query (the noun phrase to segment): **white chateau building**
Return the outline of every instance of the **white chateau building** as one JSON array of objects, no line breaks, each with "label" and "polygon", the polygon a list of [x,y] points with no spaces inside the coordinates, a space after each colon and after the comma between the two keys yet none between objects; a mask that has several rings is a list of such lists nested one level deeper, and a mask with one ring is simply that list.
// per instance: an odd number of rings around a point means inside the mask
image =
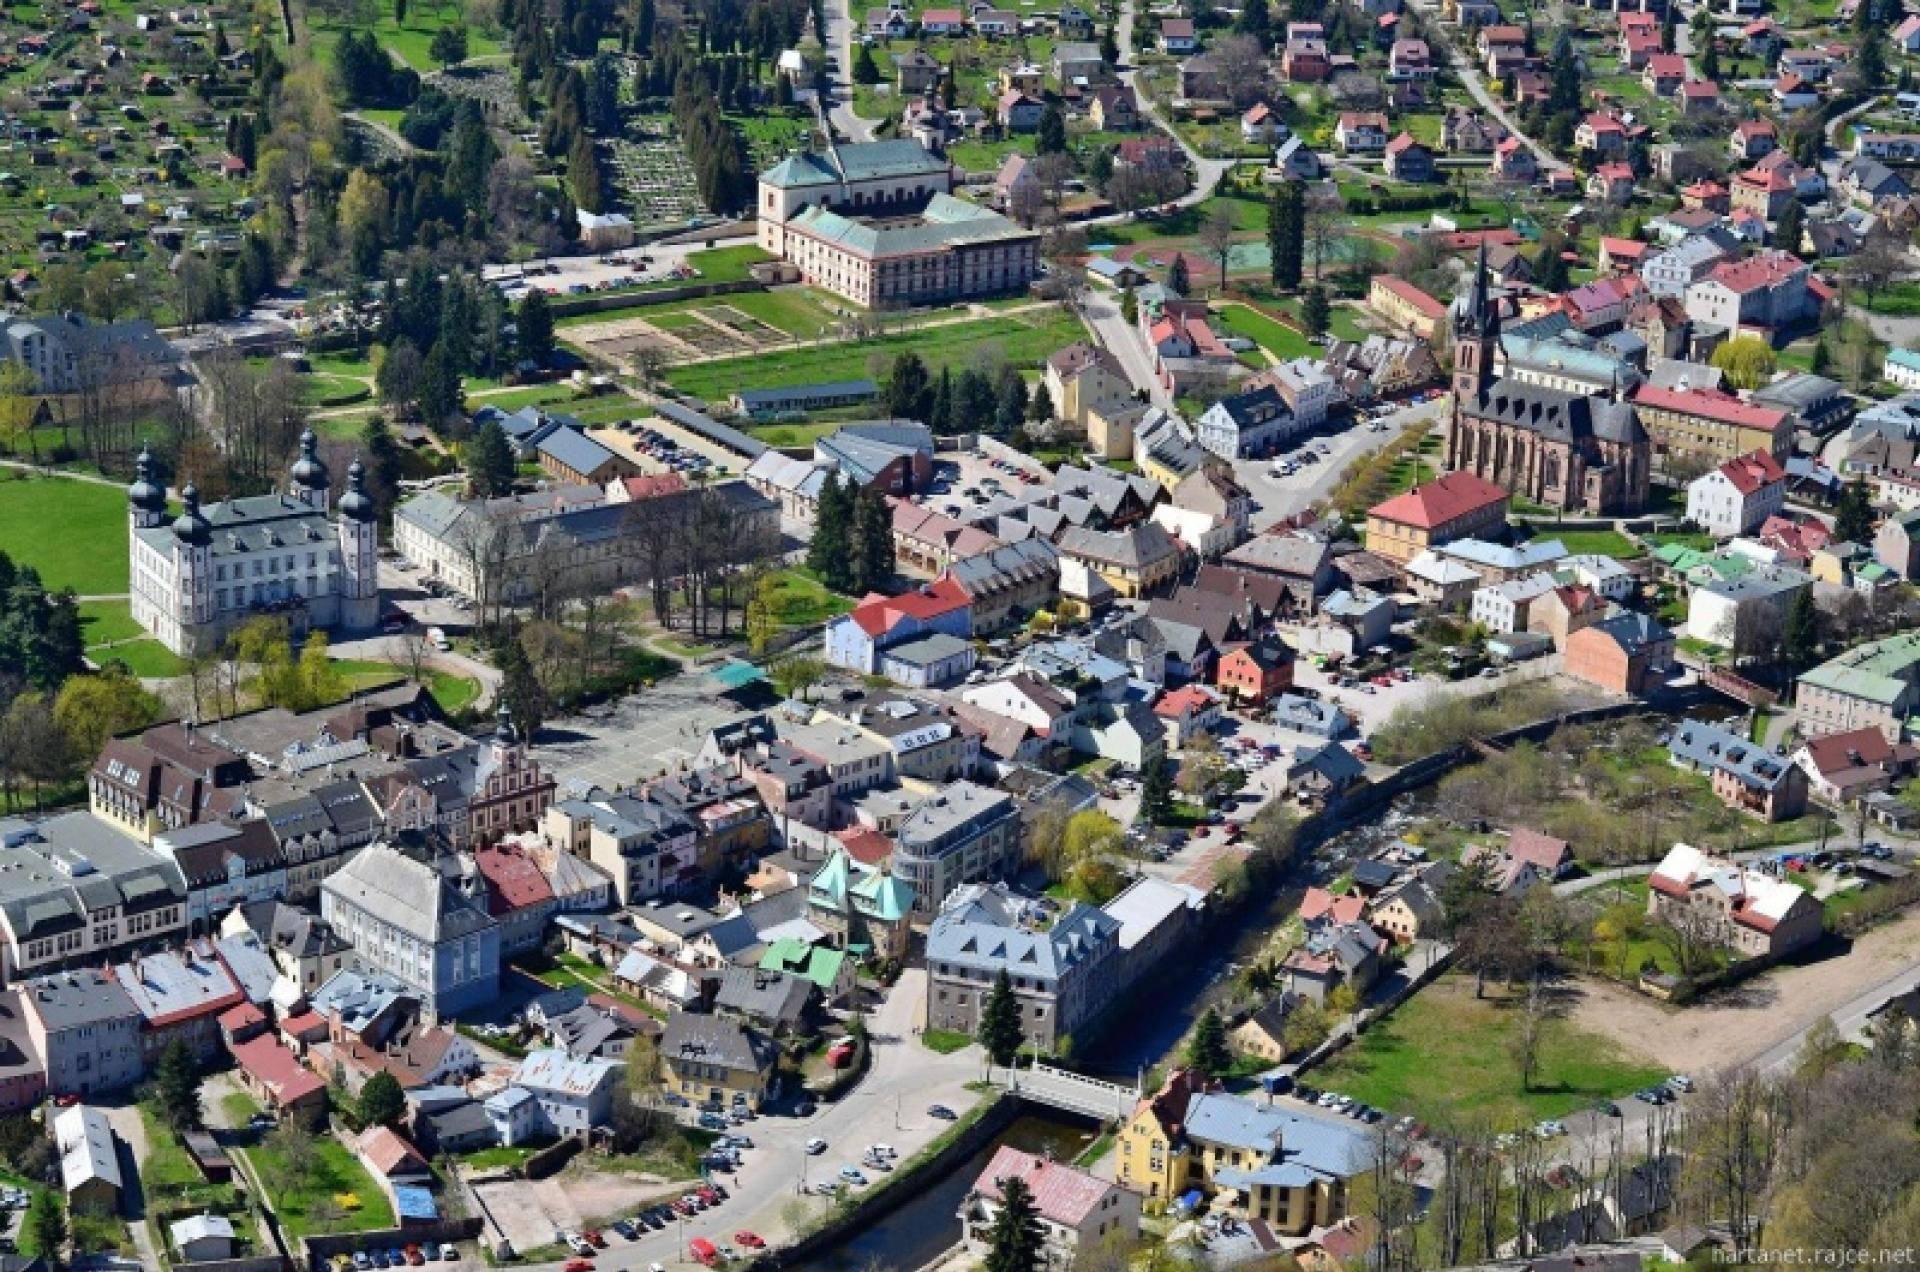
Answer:
[{"label": "white chateau building", "polygon": [[301,438],[301,456],[291,468],[287,492],[234,499],[202,508],[195,485],[184,487],[182,513],[169,523],[165,487],[154,480],[151,456],[143,451],[128,496],[132,614],[137,621],[176,654],[187,655],[216,648],[230,629],[263,612],[285,616],[296,637],[313,628],[370,631],[378,622],[377,521],[374,501],[364,490],[364,468],[355,460],[335,516],[329,513],[329,471],[315,454],[316,438],[310,430]]}]

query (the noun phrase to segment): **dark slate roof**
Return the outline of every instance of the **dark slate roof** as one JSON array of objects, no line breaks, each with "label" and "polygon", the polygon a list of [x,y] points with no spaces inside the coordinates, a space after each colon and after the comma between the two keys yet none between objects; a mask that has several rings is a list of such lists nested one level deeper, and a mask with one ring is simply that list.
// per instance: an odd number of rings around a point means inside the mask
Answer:
[{"label": "dark slate roof", "polygon": [[1500,379],[1478,393],[1466,411],[1471,417],[1521,427],[1550,439],[1572,442],[1588,437],[1628,444],[1646,441],[1647,435],[1631,405],[1565,393],[1551,388]]}]

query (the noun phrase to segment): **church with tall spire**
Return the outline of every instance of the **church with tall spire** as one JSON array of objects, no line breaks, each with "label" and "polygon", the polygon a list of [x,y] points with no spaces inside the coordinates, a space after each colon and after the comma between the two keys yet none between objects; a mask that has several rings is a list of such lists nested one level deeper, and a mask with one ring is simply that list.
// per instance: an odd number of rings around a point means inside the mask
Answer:
[{"label": "church with tall spire", "polygon": [[1534,504],[1567,512],[1626,515],[1645,508],[1649,490],[1652,442],[1633,407],[1616,391],[1583,396],[1502,376],[1500,299],[1493,293],[1483,241],[1469,291],[1452,309],[1449,331],[1453,345],[1452,406],[1444,455],[1446,469],[1471,472]]},{"label": "church with tall spire", "polygon": [[131,606],[133,618],[176,655],[187,656],[216,650],[229,632],[257,614],[284,618],[296,640],[312,630],[368,632],[378,624],[380,604],[377,576],[377,515],[374,501],[365,488],[365,470],[357,459],[347,471],[345,491],[333,507],[331,472],[318,455],[315,434],[305,432],[283,491],[204,504],[194,483],[179,491],[181,511],[170,519],[166,486],[157,476],[153,457],[144,449],[136,464],[136,480],[128,487]]}]

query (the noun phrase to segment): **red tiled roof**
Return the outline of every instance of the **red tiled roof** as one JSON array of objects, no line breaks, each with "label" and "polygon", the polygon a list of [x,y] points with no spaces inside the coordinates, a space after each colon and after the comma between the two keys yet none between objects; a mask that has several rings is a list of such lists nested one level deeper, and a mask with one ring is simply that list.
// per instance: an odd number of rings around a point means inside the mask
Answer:
[{"label": "red tiled roof", "polygon": [[1730,424],[1756,428],[1776,429],[1785,418],[1785,412],[1744,402],[1728,393],[1710,390],[1679,390],[1641,384],[1631,395],[1635,405],[1668,410]]},{"label": "red tiled roof", "polygon": [[388,1178],[401,1174],[429,1174],[430,1168],[422,1155],[405,1139],[388,1127],[376,1126],[367,1129],[358,1137],[357,1146],[360,1154],[379,1175]]},{"label": "red tiled roof", "polygon": [[1686,58],[1676,54],[1654,54],[1649,57],[1646,70],[1656,78],[1677,77],[1684,77],[1687,71]]},{"label": "red tiled roof", "polygon": [[310,1009],[291,1016],[283,1018],[279,1026],[281,1032],[293,1037],[304,1037],[316,1030],[323,1034],[327,1027],[327,1019],[316,1011]]},{"label": "red tiled roof", "polygon": [[1824,777],[1850,769],[1871,765],[1883,765],[1894,761],[1894,750],[1877,727],[1868,727],[1855,730],[1808,739],[1805,748],[1817,771]]},{"label": "red tiled roof", "polygon": [[242,1002],[221,1013],[218,1018],[219,1028],[228,1033],[235,1033],[267,1022],[264,1013],[250,1002]]},{"label": "red tiled roof", "polygon": [[1605,254],[1612,260],[1637,261],[1645,258],[1651,249],[1651,245],[1635,239],[1603,237],[1601,241],[1601,247]]},{"label": "red tiled roof", "polygon": [[497,917],[553,900],[552,888],[545,874],[514,845],[500,844],[476,850],[473,858],[488,887],[488,912]]},{"label": "red tiled roof", "polygon": [[1303,922],[1311,922],[1328,916],[1337,924],[1343,925],[1359,920],[1365,912],[1365,899],[1353,894],[1337,896],[1320,887],[1309,887],[1303,897],[1298,914]]},{"label": "red tiled roof", "polygon": [[273,1093],[276,1100],[283,1105],[294,1103],[316,1092],[324,1092],[325,1085],[320,1078],[299,1064],[293,1053],[279,1043],[268,1033],[248,1041],[231,1045],[229,1049],[237,1065]]},{"label": "red tiled roof", "polygon": [[1394,497],[1370,509],[1368,515],[1397,523],[1431,529],[1455,520],[1464,515],[1495,505],[1504,506],[1509,495],[1505,489],[1470,472],[1456,471]]},{"label": "red tiled roof", "polygon": [[637,501],[680,492],[688,488],[684,479],[679,473],[666,473],[626,477],[621,482],[629,499]]},{"label": "red tiled roof", "polygon": [[1372,283],[1390,292],[1400,299],[1416,308],[1423,317],[1438,319],[1444,317],[1447,311],[1445,305],[1407,281],[1391,275],[1376,275]]},{"label": "red tiled roof", "polygon": [[1402,132],[1387,144],[1385,154],[1392,156],[1397,156],[1421,145],[1409,132]]},{"label": "red tiled roof", "polygon": [[1769,452],[1757,449],[1720,465],[1719,471],[1741,495],[1750,495],[1767,486],[1785,479],[1785,472]]},{"label": "red tiled roof", "polygon": [[840,842],[851,858],[868,866],[879,866],[889,860],[894,850],[894,843],[888,836],[877,830],[861,826],[853,826],[834,833],[834,837]]},{"label": "red tiled roof", "polygon": [[1510,832],[1507,850],[1508,855],[1550,872],[1558,870],[1571,856],[1568,842],[1528,828],[1516,828]]},{"label": "red tiled roof", "polygon": [[1201,710],[1218,701],[1218,695],[1203,685],[1192,684],[1165,692],[1153,708],[1156,715],[1166,718],[1177,718],[1191,710]]},{"label": "red tiled roof", "polygon": [[977,1193],[997,1199],[1000,1195],[1000,1181],[1017,1176],[1028,1186],[1036,1210],[1042,1218],[1076,1230],[1093,1213],[1114,1185],[1065,1164],[1030,1154],[1009,1146],[1001,1146],[973,1186]]},{"label": "red tiled roof", "polygon": [[878,637],[891,630],[906,618],[928,621],[953,611],[970,607],[971,601],[962,588],[947,575],[913,591],[890,597],[879,594],[869,594],[849,615],[869,636]]}]

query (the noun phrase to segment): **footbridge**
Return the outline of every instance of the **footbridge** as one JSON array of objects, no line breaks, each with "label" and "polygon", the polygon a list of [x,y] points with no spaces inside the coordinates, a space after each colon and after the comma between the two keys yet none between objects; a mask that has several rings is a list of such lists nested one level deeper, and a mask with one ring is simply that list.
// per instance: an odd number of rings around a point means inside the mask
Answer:
[{"label": "footbridge", "polygon": [[1028,1067],[992,1068],[989,1079],[995,1084],[1026,1100],[1106,1122],[1125,1123],[1142,1094],[1138,1084],[1129,1085],[1105,1081],[1035,1062]]}]

